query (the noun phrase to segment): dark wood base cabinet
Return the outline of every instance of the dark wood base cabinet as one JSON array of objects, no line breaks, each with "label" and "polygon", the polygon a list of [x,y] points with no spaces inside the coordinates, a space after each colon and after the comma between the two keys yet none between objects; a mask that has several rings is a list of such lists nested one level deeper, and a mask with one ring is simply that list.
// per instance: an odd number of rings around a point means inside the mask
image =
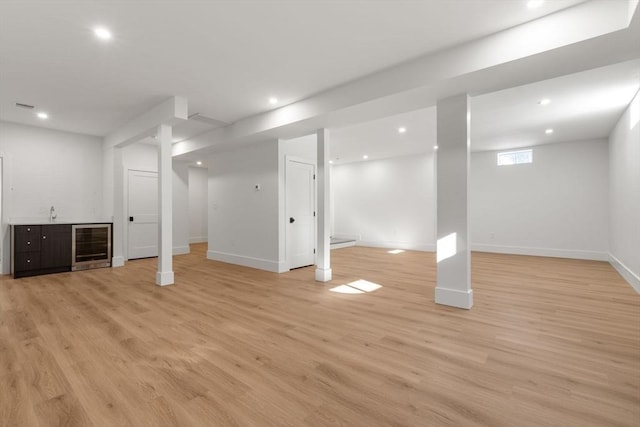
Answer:
[{"label": "dark wood base cabinet", "polygon": [[61,272],[71,271],[72,257],[72,239],[71,235],[72,225],[68,224],[47,224],[45,225],[15,225],[11,226],[12,236],[12,271],[14,278]]}]

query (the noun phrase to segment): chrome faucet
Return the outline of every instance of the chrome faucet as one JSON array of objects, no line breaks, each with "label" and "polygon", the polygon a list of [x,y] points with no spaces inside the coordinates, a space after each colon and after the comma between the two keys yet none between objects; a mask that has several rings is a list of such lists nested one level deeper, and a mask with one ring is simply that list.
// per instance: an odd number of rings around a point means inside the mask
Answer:
[{"label": "chrome faucet", "polygon": [[51,206],[50,211],[50,222],[54,222],[54,221],[57,217],[57,213],[56,215],[54,206]]}]

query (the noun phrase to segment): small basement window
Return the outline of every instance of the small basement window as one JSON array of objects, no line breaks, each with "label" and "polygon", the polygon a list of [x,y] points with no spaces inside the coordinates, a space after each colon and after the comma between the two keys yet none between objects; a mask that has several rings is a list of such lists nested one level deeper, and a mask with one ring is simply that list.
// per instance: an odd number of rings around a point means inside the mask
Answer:
[{"label": "small basement window", "polygon": [[532,153],[532,149],[527,149],[525,150],[512,151],[504,152],[499,152],[497,155],[497,166],[509,165],[524,164],[529,164],[533,162]]}]

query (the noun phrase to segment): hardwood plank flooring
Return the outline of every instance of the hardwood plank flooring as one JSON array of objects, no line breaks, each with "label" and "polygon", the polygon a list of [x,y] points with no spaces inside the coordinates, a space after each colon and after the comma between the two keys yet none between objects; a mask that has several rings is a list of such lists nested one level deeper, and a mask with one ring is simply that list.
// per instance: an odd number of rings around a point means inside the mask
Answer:
[{"label": "hardwood plank flooring", "polygon": [[[473,253],[472,264],[475,305],[470,312],[434,304],[435,254],[409,251],[391,256],[384,249],[352,247],[332,251],[334,280],[326,285],[314,281],[314,268],[301,268],[281,275],[205,260],[206,245],[192,245],[192,254],[174,257],[176,285],[161,288],[154,285],[156,259],[132,261],[123,267],[18,279],[0,277],[0,426],[457,426],[640,426],[640,296],[605,262]],[[383,285],[377,291],[360,294],[342,294],[329,291],[333,287],[360,279]]]}]

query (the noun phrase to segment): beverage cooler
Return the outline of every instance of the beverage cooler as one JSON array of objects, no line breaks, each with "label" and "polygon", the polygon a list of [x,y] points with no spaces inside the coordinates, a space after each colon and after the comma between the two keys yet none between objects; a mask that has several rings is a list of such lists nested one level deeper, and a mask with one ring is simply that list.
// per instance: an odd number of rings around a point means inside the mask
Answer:
[{"label": "beverage cooler", "polygon": [[111,267],[112,235],[111,224],[78,224],[72,226],[72,265],[71,269],[74,271],[94,268]]}]

